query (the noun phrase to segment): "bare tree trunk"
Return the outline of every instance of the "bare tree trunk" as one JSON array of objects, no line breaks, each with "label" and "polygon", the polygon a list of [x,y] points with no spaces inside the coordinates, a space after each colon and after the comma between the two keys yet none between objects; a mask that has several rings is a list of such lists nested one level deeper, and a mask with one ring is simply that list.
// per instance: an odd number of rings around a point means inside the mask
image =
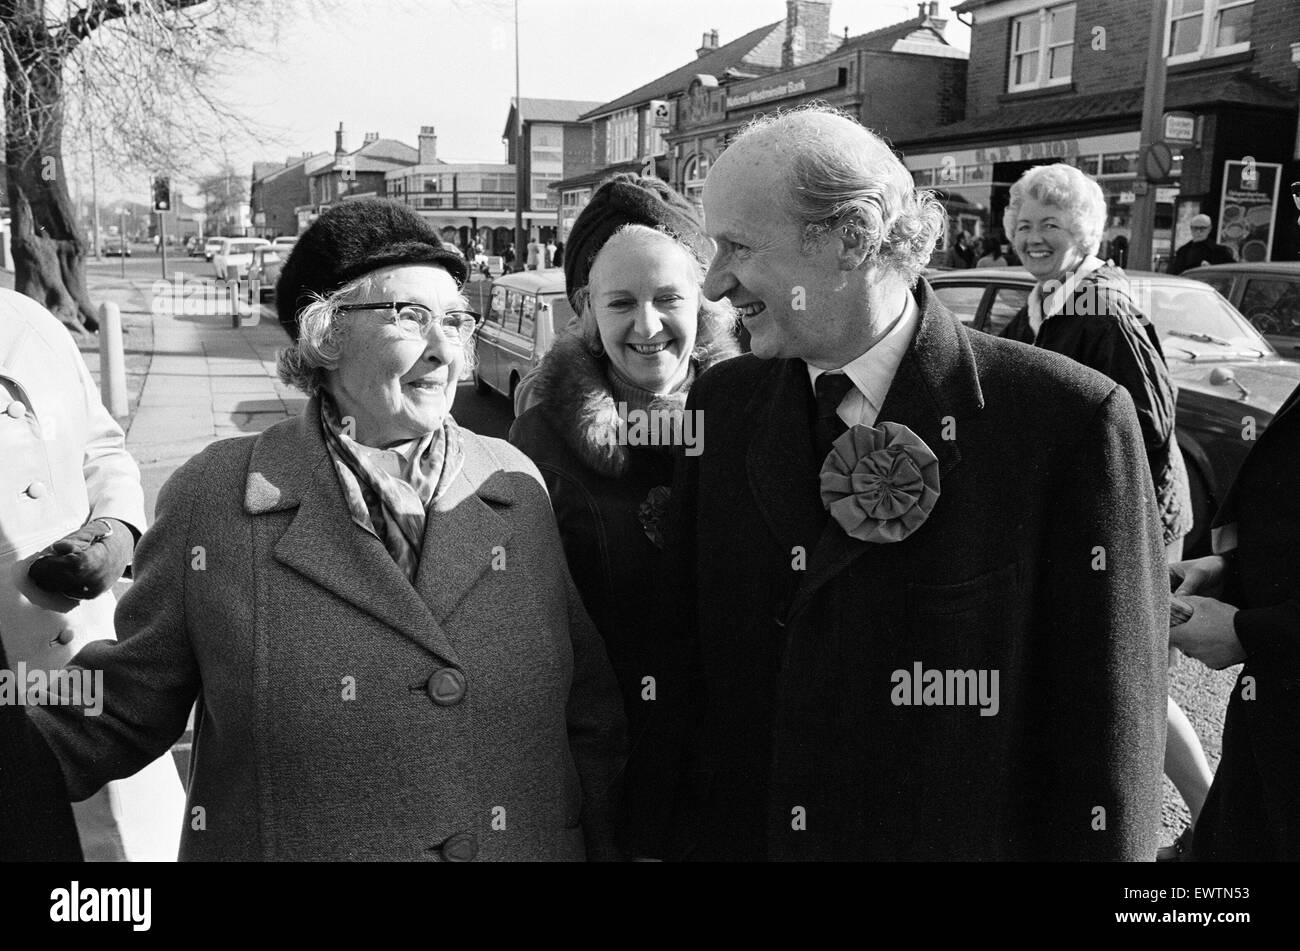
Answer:
[{"label": "bare tree trunk", "polygon": [[41,0],[22,0],[6,3],[10,42],[5,49],[5,153],[16,290],[38,301],[70,327],[79,331],[95,331],[98,326],[85,284],[84,262],[86,247],[78,232],[62,163],[62,55],[44,26]]}]

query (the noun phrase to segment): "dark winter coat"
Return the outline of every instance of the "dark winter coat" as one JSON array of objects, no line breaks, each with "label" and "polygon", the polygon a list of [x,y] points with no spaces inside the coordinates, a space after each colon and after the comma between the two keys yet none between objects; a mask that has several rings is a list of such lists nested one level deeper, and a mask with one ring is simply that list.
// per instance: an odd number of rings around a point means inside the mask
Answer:
[{"label": "dark winter coat", "polygon": [[1281,860],[1300,861],[1300,490],[1300,389],[1295,390],[1248,454],[1214,524],[1237,524],[1237,549],[1231,560],[1226,600],[1240,608],[1234,619],[1235,632],[1248,655],[1228,704],[1223,734],[1222,757],[1194,834],[1193,853],[1196,860],[1221,861]]},{"label": "dark winter coat", "polygon": [[[878,419],[908,426],[939,458],[940,495],[927,521],[901,542],[879,544],[852,539],[822,507],[812,436],[814,397],[803,361],[745,356],[722,363],[696,380],[686,407],[706,414],[708,437],[703,455],[681,460],[669,549],[687,616],[684,630],[697,641],[704,712],[690,733],[699,742],[677,825],[683,854],[699,859],[882,860],[1147,860],[1157,847],[1166,707],[1168,578],[1151,480],[1130,396],[1113,382],[1071,360],[965,329],[922,280],[915,292],[922,320],[889,390]],[[927,670],[998,671],[1000,704],[996,715],[983,716],[977,706],[896,704],[897,672],[911,673],[917,663]]]},{"label": "dark winter coat", "polygon": [[[663,797],[651,795],[653,787],[681,770],[671,759],[682,754],[683,705],[674,694],[684,688],[682,641],[667,629],[675,616],[670,609],[676,592],[659,590],[662,577],[661,529],[673,477],[674,449],[619,445],[617,405],[606,376],[604,360],[595,358],[576,336],[566,335],[549,351],[536,378],[535,405],[517,419],[508,438],[537,464],[550,492],[569,567],[586,608],[601,633],[622,692],[629,725],[630,756],[624,784],[619,824],[624,845],[632,852],[657,855],[663,847],[646,837],[645,829],[663,829],[664,817],[652,813]],[[740,351],[728,337],[700,355],[698,371]],[[655,726],[656,744],[646,742],[647,726],[662,711],[673,711],[678,720]],[[679,411],[685,393],[674,400]]]},{"label": "dark winter coat", "polygon": [[1221,264],[1234,262],[1235,258],[1230,248],[1208,240],[1201,241],[1190,241],[1178,248],[1169,268],[1169,273],[1176,275],[1204,264]]},{"label": "dark winter coat", "polygon": [[119,642],[92,641],[72,664],[104,673],[104,711],[94,718],[61,706],[30,713],[59,758],[73,799],[86,798],[109,779],[130,774],[176,742],[196,701],[188,816],[201,805],[205,824],[185,826],[181,860],[576,860],[612,857],[616,775],[625,755],[622,709],[603,648],[570,580],[541,479],[532,463],[509,444],[464,431],[464,469],[429,510],[419,572],[410,583],[378,539],[354,525],[321,433],[319,403],[313,399],[301,415],[252,436],[215,442],[176,471],[159,495],[157,519],[135,551],[134,583],[116,611]]},{"label": "dark winter coat", "polygon": [[1136,409],[1160,508],[1164,544],[1169,544],[1191,532],[1193,515],[1186,467],[1175,436],[1176,393],[1155,328],[1130,297],[1128,279],[1120,269],[1106,264],[1080,279],[1073,296],[1061,312],[1044,320],[1036,340],[1029,322],[1028,306],[1022,308],[1000,335],[1059,353],[1102,373],[1127,389]]},{"label": "dark winter coat", "polygon": [[[29,722],[25,706],[0,702],[0,862],[21,861],[80,861],[82,857],[80,843],[59,765],[39,731]],[[0,641],[0,672],[7,676],[16,676],[5,654],[4,646]]]}]

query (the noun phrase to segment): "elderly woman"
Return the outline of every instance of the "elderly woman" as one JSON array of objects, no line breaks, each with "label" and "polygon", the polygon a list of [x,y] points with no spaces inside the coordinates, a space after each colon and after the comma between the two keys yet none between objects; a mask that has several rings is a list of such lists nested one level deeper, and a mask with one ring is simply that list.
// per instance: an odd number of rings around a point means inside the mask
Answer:
[{"label": "elderly woman", "polygon": [[73,663],[105,673],[105,710],[97,719],[56,707],[33,712],[78,799],[162,753],[179,737],[197,700],[183,859],[568,860],[611,856],[612,802],[624,755],[622,710],[605,653],[567,572],[544,486],[533,464],[508,444],[461,430],[449,414],[476,320],[459,291],[467,267],[415,213],[393,202],[363,199],[329,210],[298,241],[277,285],[278,315],[294,342],[280,357],[280,375],[313,396],[302,415],[253,436],[215,443],[178,470],[159,496],[157,520],[136,551],[134,584],[116,614],[121,643],[93,643]]},{"label": "elderly woman", "polygon": [[[1096,257],[1108,211],[1101,187],[1077,168],[1062,164],[1032,167],[1012,187],[1003,223],[1021,260],[1037,281],[1027,303],[1001,335],[1060,353],[1101,372],[1126,387],[1136,406],[1154,482],[1169,562],[1180,561],[1183,537],[1193,528],[1187,471],[1175,437],[1175,391],[1155,328],[1133,301],[1124,272]],[[1193,727],[1172,698],[1167,703],[1167,740],[1164,768],[1188,805],[1194,826],[1213,777]],[[1185,847],[1187,839],[1181,839],[1176,851]]]},{"label": "elderly woman", "polygon": [[620,830],[631,851],[658,852],[653,831],[664,824],[651,805],[653,787],[676,771],[668,758],[685,745],[669,739],[680,724],[663,722],[662,710],[682,708],[669,702],[686,681],[670,637],[672,592],[659,592],[662,527],[676,455],[702,450],[704,434],[681,410],[695,375],[739,350],[730,330],[736,321],[730,307],[706,301],[700,290],[710,245],[694,207],[660,180],[625,174],[608,181],[595,193],[570,232],[565,266],[566,286],[579,322],[550,349],[532,383],[532,406],[516,422],[509,439],[536,462],[549,487],[571,571],[608,650],[623,695],[632,749],[620,812]]}]

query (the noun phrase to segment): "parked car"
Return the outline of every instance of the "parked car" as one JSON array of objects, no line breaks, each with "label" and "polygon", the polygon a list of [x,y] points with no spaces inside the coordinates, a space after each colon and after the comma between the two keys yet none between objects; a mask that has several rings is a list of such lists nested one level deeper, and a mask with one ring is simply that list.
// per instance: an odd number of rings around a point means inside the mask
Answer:
[{"label": "parked car", "polygon": [[[1209,553],[1209,523],[1225,495],[1244,457],[1284,400],[1300,383],[1300,362],[1285,360],[1239,311],[1209,285],[1187,277],[1131,271],[1136,300],[1155,324],[1177,392],[1176,436],[1187,464],[1195,524],[1183,547],[1187,558]],[[998,334],[1025,303],[1036,280],[1023,268],[986,268],[926,274],[939,299],[969,327]]]},{"label": "parked car", "polygon": [[285,255],[286,255],[298,241],[298,236],[280,236],[273,239],[271,244],[277,248],[282,249]]},{"label": "parked car", "polygon": [[288,258],[289,248],[282,245],[273,244],[255,248],[252,252],[252,257],[247,273],[247,296],[250,303],[260,302],[269,294],[273,295],[284,260]]},{"label": "parked car", "polygon": [[205,261],[212,262],[215,253],[226,239],[218,236],[208,237],[203,246],[203,254]]},{"label": "parked car", "polygon": [[269,246],[269,241],[259,238],[222,238],[221,243],[214,253],[212,260],[217,277],[228,280],[241,280],[247,278],[253,252],[256,248]]},{"label": "parked car", "polygon": [[200,236],[191,236],[187,239],[183,249],[189,257],[197,257],[204,254],[204,250],[205,240]]},{"label": "parked car", "polygon": [[1300,262],[1238,263],[1203,266],[1184,272],[1183,276],[1205,282],[1216,289],[1262,333],[1282,356],[1300,361]]},{"label": "parked car", "polygon": [[490,304],[476,336],[478,364],[474,372],[476,391],[484,394],[493,390],[511,399],[517,415],[520,409],[516,404],[516,391],[520,380],[538,365],[558,335],[575,316],[565,293],[564,272],[558,269],[514,273],[500,277],[492,285]]},{"label": "parked car", "polygon": [[101,254],[104,256],[110,256],[127,257],[131,256],[131,250],[129,244],[125,238],[117,237],[110,237],[102,240],[101,245]]}]

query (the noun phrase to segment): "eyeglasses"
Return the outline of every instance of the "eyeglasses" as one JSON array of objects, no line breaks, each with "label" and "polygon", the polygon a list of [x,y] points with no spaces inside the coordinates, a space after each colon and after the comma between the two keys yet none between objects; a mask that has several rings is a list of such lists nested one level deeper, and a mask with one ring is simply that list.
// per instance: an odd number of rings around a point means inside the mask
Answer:
[{"label": "eyeglasses", "polygon": [[437,324],[443,337],[466,343],[472,336],[481,318],[478,313],[467,310],[454,310],[439,314],[427,307],[410,301],[388,301],[381,302],[338,305],[339,312],[371,310],[393,310],[394,321],[404,336],[423,337],[433,325]]}]

